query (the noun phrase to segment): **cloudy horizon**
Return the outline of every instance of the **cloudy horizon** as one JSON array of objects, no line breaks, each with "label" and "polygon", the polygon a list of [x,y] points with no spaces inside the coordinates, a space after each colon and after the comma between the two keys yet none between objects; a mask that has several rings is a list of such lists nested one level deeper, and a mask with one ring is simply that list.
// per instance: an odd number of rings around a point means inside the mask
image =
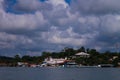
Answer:
[{"label": "cloudy horizon", "polygon": [[79,47],[84,46],[86,48],[93,48],[99,51],[116,51],[116,47],[117,45],[119,49],[120,42],[119,44],[120,36],[120,4],[119,6],[120,1],[118,0],[65,0],[0,0],[0,55],[4,55],[11,56],[18,54],[25,55],[41,55],[41,52],[46,51],[59,51],[63,49],[64,47],[81,48]]}]

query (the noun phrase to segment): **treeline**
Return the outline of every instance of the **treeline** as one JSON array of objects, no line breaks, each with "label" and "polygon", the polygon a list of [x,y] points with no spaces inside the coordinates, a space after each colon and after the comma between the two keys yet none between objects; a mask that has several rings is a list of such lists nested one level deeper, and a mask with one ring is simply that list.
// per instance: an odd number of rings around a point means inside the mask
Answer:
[{"label": "treeline", "polygon": [[[59,52],[43,52],[41,56],[33,56],[25,55],[21,57],[18,55],[16,55],[13,57],[0,56],[0,66],[17,66],[17,62],[26,62],[30,64],[41,64],[44,59],[51,56],[51,57],[56,58],[66,58],[66,56],[69,60],[73,60],[78,64],[87,65],[92,66],[100,64],[112,64],[116,66],[119,66],[120,58],[120,53],[107,51],[103,53],[98,52],[96,49],[86,49],[83,47],[78,48],[80,49],[67,48],[67,47],[65,48]],[[71,58],[77,53],[79,52],[85,52],[91,55],[90,56],[89,58],[77,57],[79,58]]]},{"label": "treeline", "polygon": [[0,66],[12,66],[10,67],[15,66],[17,66],[17,63],[20,62],[26,62],[30,64],[41,64],[43,60],[44,59],[40,56],[32,56],[26,55],[22,57],[18,56],[20,55],[16,55],[13,57],[0,56]]}]

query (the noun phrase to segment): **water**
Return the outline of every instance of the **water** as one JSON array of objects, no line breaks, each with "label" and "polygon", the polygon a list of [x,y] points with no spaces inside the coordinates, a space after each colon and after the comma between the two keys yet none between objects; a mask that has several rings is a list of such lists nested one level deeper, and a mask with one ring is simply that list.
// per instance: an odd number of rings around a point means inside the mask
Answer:
[{"label": "water", "polygon": [[0,80],[120,80],[120,68],[0,68]]}]

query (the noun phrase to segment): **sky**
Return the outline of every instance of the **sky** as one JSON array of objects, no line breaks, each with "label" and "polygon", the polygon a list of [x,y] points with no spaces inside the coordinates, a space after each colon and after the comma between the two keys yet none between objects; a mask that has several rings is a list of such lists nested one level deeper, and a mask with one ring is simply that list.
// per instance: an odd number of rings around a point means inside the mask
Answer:
[{"label": "sky", "polygon": [[61,51],[63,48],[68,47],[75,48],[79,48],[83,46],[87,48],[95,49],[99,51],[116,51],[116,48],[119,48],[120,34],[120,0],[0,0],[0,55],[12,56],[17,54],[24,55],[29,55],[33,56],[40,55],[44,51],[48,51],[52,52]]}]

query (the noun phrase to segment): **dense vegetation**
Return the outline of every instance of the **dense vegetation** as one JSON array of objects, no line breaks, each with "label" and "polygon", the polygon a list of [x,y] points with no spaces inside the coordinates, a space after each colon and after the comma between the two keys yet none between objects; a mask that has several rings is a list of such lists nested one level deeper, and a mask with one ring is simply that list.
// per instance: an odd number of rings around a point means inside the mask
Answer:
[{"label": "dense vegetation", "polygon": [[[82,47],[78,49],[69,48],[65,48],[60,52],[43,52],[41,56],[33,56],[25,55],[21,57],[18,55],[16,55],[13,57],[0,56],[0,66],[16,66],[17,64],[17,62],[26,62],[32,64],[41,64],[44,59],[50,56],[54,58],[63,58],[67,57],[68,59],[73,60],[76,62],[76,63],[84,65],[89,65],[91,66],[101,64],[112,64],[116,66],[120,65],[118,64],[120,61],[120,53],[112,52],[107,51],[103,53],[101,53],[94,49],[86,49],[83,47]],[[89,56],[91,57],[87,58],[79,57],[80,58],[75,58],[73,59],[72,56],[73,56],[77,53],[79,52],[85,52],[91,55]]]}]

